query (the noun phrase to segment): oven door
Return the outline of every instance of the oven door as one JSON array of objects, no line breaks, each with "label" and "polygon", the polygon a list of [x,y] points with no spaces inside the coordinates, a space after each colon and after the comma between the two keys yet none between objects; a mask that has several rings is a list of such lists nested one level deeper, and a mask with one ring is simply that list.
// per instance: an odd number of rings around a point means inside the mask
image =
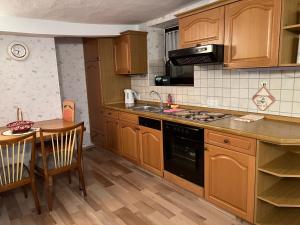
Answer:
[{"label": "oven door", "polygon": [[165,170],[194,183],[203,187],[204,183],[204,133],[202,128],[197,128],[168,122],[164,122],[164,166]]}]

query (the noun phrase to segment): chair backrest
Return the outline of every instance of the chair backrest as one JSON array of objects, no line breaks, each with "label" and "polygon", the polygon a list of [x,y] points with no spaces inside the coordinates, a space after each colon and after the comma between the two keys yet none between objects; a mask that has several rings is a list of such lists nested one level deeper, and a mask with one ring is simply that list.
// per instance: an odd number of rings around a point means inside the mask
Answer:
[{"label": "chair backrest", "polygon": [[[6,185],[14,183],[21,181],[26,178],[34,175],[35,155],[35,149],[36,133],[34,132],[29,134],[14,138],[4,141],[0,141],[0,188]],[[27,156],[30,156],[30,167],[29,171],[28,176],[24,177],[24,170]]]},{"label": "chair backrest", "polygon": [[[67,167],[71,165],[75,160],[81,159],[82,153],[82,147],[84,127],[84,123],[82,122],[78,124],[71,127],[59,129],[40,129],[40,135],[42,151],[43,160],[43,164],[47,165],[45,169],[57,169]],[[53,161],[53,167],[49,168],[48,161],[48,156],[51,156]],[[45,146],[45,141],[50,142],[51,148],[49,145]]]},{"label": "chair backrest", "polygon": [[75,102],[72,100],[64,100],[63,103],[63,119],[66,121],[71,122],[75,122]]}]

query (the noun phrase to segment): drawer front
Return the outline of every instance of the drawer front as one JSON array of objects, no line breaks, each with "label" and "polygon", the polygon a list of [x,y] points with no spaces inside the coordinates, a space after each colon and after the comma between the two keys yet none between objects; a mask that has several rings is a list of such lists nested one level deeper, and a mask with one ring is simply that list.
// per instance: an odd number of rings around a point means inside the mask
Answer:
[{"label": "drawer front", "polygon": [[114,110],[106,110],[105,113],[106,117],[117,119],[119,118],[119,112]]},{"label": "drawer front", "polygon": [[120,112],[119,115],[119,119],[123,121],[130,122],[136,124],[138,124],[138,117],[137,115],[123,112]]},{"label": "drawer front", "polygon": [[230,134],[218,132],[217,131],[205,130],[205,142],[212,145],[218,146],[246,154],[255,156],[256,152],[256,139],[249,138]]}]

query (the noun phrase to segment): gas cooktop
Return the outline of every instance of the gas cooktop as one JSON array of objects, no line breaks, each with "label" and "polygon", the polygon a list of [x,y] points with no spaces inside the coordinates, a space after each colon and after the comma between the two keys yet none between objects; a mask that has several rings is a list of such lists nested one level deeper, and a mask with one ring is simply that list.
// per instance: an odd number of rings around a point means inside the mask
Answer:
[{"label": "gas cooktop", "polygon": [[166,114],[170,115],[184,119],[201,122],[210,122],[225,118],[232,116],[229,114],[225,114],[217,112],[212,112],[197,110],[185,110],[181,111],[168,113]]}]

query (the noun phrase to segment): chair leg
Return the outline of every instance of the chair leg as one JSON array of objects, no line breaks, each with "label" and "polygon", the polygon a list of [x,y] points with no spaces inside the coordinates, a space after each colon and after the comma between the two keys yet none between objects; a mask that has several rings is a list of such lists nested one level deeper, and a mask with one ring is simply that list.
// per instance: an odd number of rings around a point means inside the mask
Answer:
[{"label": "chair leg", "polygon": [[87,198],[87,195],[85,185],[84,177],[83,173],[83,169],[80,167],[79,166],[78,171],[79,178],[80,184],[85,198],[86,196]]},{"label": "chair leg", "polygon": [[37,192],[36,187],[36,183],[34,178],[31,183],[31,188],[35,203],[35,204],[38,214],[41,214],[41,209],[39,201]]},{"label": "chair leg", "polygon": [[26,186],[22,186],[23,194],[24,192],[24,196],[27,200],[28,196],[27,187]]},{"label": "chair leg", "polygon": [[52,211],[53,197],[53,180],[52,176],[47,176],[49,177],[45,177],[45,187],[48,204],[48,207],[49,211]]}]

